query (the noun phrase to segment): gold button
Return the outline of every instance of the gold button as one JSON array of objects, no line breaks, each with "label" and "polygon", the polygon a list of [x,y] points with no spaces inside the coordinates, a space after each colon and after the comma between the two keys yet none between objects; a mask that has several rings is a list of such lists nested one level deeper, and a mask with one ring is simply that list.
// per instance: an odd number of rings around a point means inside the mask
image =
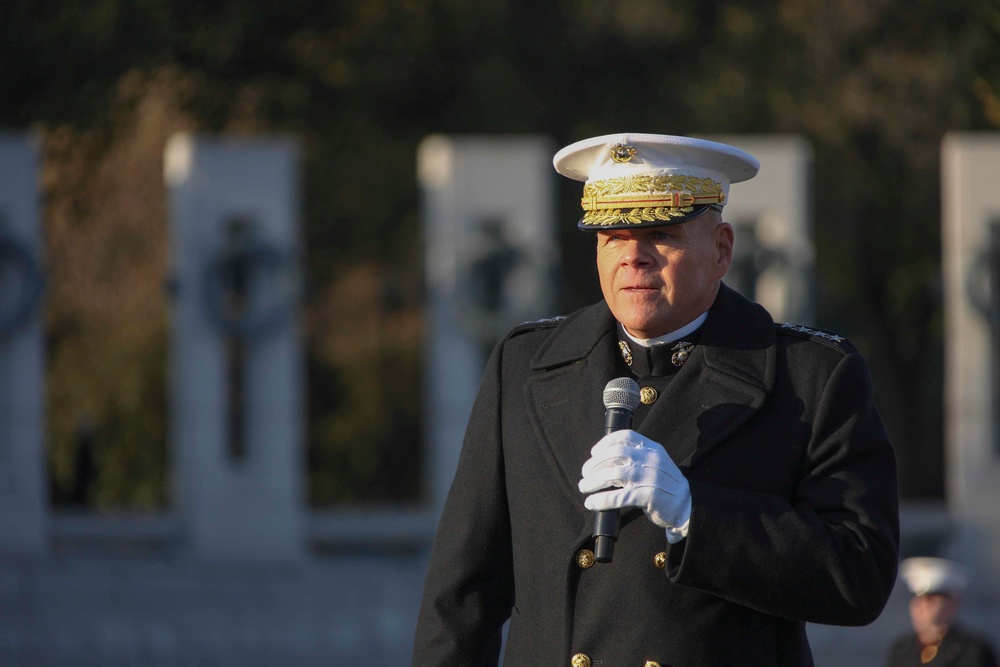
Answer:
[{"label": "gold button", "polygon": [[571,667],[592,667],[592,661],[590,657],[582,653],[578,653],[573,656],[571,660]]},{"label": "gold button", "polygon": [[579,567],[585,569],[592,567],[594,565],[595,561],[594,553],[590,550],[586,549],[581,549],[576,556],[576,561]]},{"label": "gold button", "polygon": [[655,661],[647,661],[644,666],[645,667],[661,667],[660,663],[659,663]]},{"label": "gold button", "polygon": [[666,552],[660,552],[655,555],[653,561],[656,568],[663,569],[666,564],[667,556]]},{"label": "gold button", "polygon": [[642,403],[648,405],[654,403],[658,397],[658,393],[656,389],[652,387],[642,387],[640,391],[640,398]]}]

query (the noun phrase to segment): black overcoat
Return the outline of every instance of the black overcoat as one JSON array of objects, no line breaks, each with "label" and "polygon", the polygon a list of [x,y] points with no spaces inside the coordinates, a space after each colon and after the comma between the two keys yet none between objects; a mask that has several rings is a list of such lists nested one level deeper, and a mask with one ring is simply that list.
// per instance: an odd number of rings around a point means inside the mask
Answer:
[{"label": "black overcoat", "polygon": [[675,545],[637,509],[625,511],[613,561],[582,568],[581,550],[592,549],[593,514],[585,509],[577,484],[592,445],[603,435],[603,387],[619,374],[616,323],[604,301],[560,320],[517,327],[493,352],[472,411],[457,471],[439,524],[419,616],[413,664],[420,667],[494,664],[498,629],[510,617],[505,667],[543,667],[590,663],[606,667],[812,665],[803,623],[866,625],[879,615],[894,585],[898,553],[898,501],[894,453],[874,405],[868,368],[854,348],[841,338],[775,324],[765,310],[722,285],[693,352],[636,429],[664,446],[691,483],[692,512],[688,537]]}]

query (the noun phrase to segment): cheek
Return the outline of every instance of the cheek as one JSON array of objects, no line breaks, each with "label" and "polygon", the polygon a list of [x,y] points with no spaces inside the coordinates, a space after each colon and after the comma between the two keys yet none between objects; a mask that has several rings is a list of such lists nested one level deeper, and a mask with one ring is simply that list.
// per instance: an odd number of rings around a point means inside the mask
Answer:
[{"label": "cheek", "polygon": [[705,281],[707,274],[706,267],[701,258],[689,256],[678,256],[669,259],[665,264],[663,270],[664,276],[669,283],[685,289],[690,289]]},{"label": "cheek", "polygon": [[616,272],[616,266],[614,262],[603,261],[599,258],[597,265],[599,284],[606,298],[610,298],[612,292],[612,288]]},{"label": "cheek", "polygon": [[605,255],[601,255],[599,254],[597,258],[596,265],[598,271],[599,277],[602,282],[612,275],[615,267],[615,262]]}]

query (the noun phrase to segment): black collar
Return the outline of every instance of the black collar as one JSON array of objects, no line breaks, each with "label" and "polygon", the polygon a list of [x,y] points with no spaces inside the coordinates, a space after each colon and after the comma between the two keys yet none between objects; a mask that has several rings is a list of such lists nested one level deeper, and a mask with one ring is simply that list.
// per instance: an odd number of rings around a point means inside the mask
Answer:
[{"label": "black collar", "polygon": [[687,336],[670,343],[660,343],[649,346],[642,346],[630,339],[624,330],[623,326],[619,323],[617,327],[618,339],[618,347],[623,359],[633,373],[639,378],[650,377],[663,377],[673,375],[683,366],[697,342],[701,327]]}]

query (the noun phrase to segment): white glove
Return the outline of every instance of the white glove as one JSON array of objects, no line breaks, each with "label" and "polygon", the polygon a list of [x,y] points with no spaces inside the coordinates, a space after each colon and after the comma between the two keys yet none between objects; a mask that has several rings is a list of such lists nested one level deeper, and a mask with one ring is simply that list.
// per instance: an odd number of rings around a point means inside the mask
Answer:
[{"label": "white glove", "polygon": [[668,542],[677,543],[687,535],[691,511],[691,499],[689,483],[660,444],[632,430],[620,430],[607,435],[595,444],[591,451],[591,458],[583,465],[579,491],[590,495],[585,500],[585,505],[589,510],[599,511],[631,507],[640,507],[651,521],[666,529]]}]

